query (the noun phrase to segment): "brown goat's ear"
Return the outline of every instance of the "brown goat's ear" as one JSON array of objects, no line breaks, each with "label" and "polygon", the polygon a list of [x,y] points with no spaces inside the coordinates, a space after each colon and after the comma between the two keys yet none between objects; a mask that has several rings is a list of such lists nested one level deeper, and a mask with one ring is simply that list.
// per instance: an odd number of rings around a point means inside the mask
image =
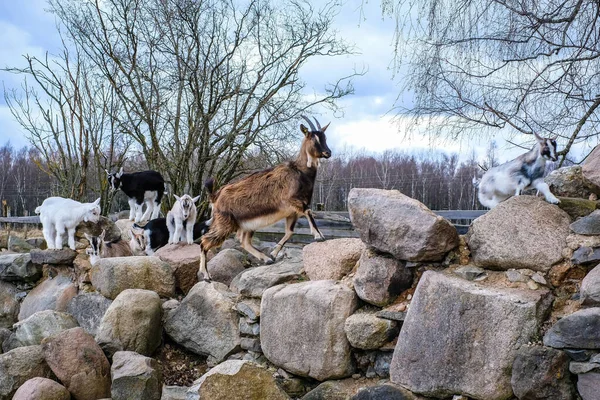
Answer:
[{"label": "brown goat's ear", "polygon": [[302,124],[300,126],[300,130],[301,130],[307,138],[310,133],[310,132],[307,127]]}]

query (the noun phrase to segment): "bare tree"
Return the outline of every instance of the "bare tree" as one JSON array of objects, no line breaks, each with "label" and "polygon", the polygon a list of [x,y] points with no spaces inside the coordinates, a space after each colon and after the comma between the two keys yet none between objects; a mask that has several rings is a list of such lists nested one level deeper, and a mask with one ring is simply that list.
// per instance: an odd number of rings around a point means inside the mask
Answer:
[{"label": "bare tree", "polygon": [[600,11],[600,3],[594,0],[553,0],[531,1],[481,0],[400,0],[396,1],[382,0],[383,11],[397,19],[396,59],[398,71],[404,74],[404,89],[415,93],[414,105],[407,108],[399,104],[398,112],[420,120],[428,118],[433,127],[444,127],[435,131],[455,136],[505,128],[515,134],[558,135],[565,147],[560,152],[562,165],[576,143],[587,141],[594,145],[598,140],[600,94],[597,89],[600,79],[600,37],[597,33]]}]

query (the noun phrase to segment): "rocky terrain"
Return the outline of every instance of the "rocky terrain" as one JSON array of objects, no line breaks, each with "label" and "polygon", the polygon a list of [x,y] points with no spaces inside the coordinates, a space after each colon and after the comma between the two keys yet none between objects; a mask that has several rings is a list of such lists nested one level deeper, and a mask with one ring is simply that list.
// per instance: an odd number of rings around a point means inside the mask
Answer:
[{"label": "rocky terrain", "polygon": [[596,198],[600,191],[598,168],[565,168],[547,177],[554,193],[562,197],[560,208],[534,196],[513,197],[473,222],[467,235],[459,236],[452,224],[398,191],[353,188],[347,200],[351,219],[361,239],[334,239],[303,246],[287,245],[282,257],[273,265],[257,265],[231,238],[207,264],[214,282],[197,281],[199,245],[168,245],[153,256],[103,259],[93,266],[89,263],[84,235],[105,229],[113,236],[126,235],[129,221],[103,219],[99,225],[80,225],[77,230],[78,250],[45,250],[43,240],[2,233],[0,239],[0,303],[0,400],[108,399],[119,400],[185,399],[236,400],[289,399],[316,400],[474,399],[489,400],[520,399],[596,400],[600,389],[600,261],[600,212]]}]

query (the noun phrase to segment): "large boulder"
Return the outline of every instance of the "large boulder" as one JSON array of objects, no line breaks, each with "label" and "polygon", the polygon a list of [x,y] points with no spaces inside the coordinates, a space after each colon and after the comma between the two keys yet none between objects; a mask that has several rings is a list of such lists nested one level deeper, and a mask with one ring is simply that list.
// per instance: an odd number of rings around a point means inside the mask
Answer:
[{"label": "large boulder", "polygon": [[323,242],[314,242],[308,245],[303,248],[303,258],[304,268],[307,275],[311,280],[339,280],[350,273],[355,266],[365,246],[360,239],[350,238],[328,240]]},{"label": "large boulder", "polygon": [[556,169],[546,176],[544,180],[549,186],[552,192],[555,196],[581,198],[587,199],[595,191],[600,194],[599,188],[595,187],[583,174],[582,167],[578,165],[573,165]]},{"label": "large boulder", "polygon": [[238,250],[230,248],[232,249],[223,249],[207,263],[207,268],[212,280],[218,282],[220,282],[228,286],[230,285],[235,276],[244,271],[247,257],[246,255]]},{"label": "large boulder", "polygon": [[320,280],[272,287],[264,292],[261,305],[261,344],[264,354],[272,363],[300,376],[310,377],[321,381],[345,377],[351,375],[353,370],[349,343],[344,331],[345,320],[355,311],[358,305],[358,299],[354,291],[344,285],[331,280]]},{"label": "large boulder", "polygon": [[60,384],[48,378],[37,377],[28,380],[17,390],[12,400],[70,400],[71,396],[68,390]]},{"label": "large boulder", "polygon": [[595,307],[584,309],[577,311],[558,320],[546,333],[543,339],[544,345],[549,347],[560,348],[591,349],[600,349],[600,307]]},{"label": "large boulder", "polygon": [[81,293],[74,297],[69,303],[67,307],[67,312],[71,314],[77,321],[79,325],[88,333],[95,336],[103,316],[111,304],[113,302],[100,294],[94,292],[92,293]]},{"label": "large boulder", "polygon": [[162,309],[159,296],[153,291],[138,289],[126,289],[118,295],[109,307],[101,320],[96,337],[96,341],[110,357],[117,351],[134,351],[143,355],[149,356],[158,348],[162,339]]},{"label": "large boulder", "polygon": [[348,198],[348,207],[353,225],[359,233],[363,242],[381,252],[392,254],[396,259],[412,261],[439,261],[451,250],[457,247],[459,242],[458,233],[452,224],[443,218],[435,214],[420,202],[405,195],[396,190],[360,189],[355,188],[350,191]]},{"label": "large boulder", "polygon": [[27,253],[23,254],[0,254],[0,280],[10,282],[26,282],[30,283],[35,282],[42,276],[42,265],[32,263],[30,254]]},{"label": "large boulder", "polygon": [[600,305],[600,265],[598,265],[590,271],[584,278],[581,283],[580,290],[581,299],[584,304],[593,305]]},{"label": "large boulder", "polygon": [[173,271],[176,287],[180,289],[183,293],[188,293],[191,288],[198,282],[197,274],[199,269],[200,258],[202,253],[200,245],[196,244],[189,245],[182,242],[178,244],[169,244],[161,248],[155,252],[154,256],[169,264]]},{"label": "large boulder", "polygon": [[476,265],[485,268],[502,270],[526,268],[538,271],[548,271],[552,265],[562,260],[570,223],[569,215],[556,206],[548,203],[542,197],[526,196],[515,196],[503,202],[482,216],[473,221],[466,237],[473,261]]},{"label": "large boulder", "polygon": [[491,287],[468,281],[454,276],[427,270],[422,276],[416,290],[397,342],[390,370],[391,381],[407,388],[413,392],[435,397],[444,397],[456,394],[462,394],[476,399],[504,400],[512,396],[511,370],[516,351],[539,335],[539,328],[552,302],[552,297],[548,291]]},{"label": "large boulder", "polygon": [[33,249],[30,253],[32,262],[36,264],[69,265],[73,263],[74,260],[78,254],[76,251],[69,248],[63,248],[61,249],[47,249],[49,250]]},{"label": "large boulder", "polygon": [[126,351],[119,351],[114,354],[111,370],[112,385],[111,390],[111,400],[161,400],[162,388],[162,376],[158,362],[152,358],[146,357],[134,352]]},{"label": "large boulder", "polygon": [[594,148],[594,149],[587,157],[582,165],[582,171],[583,175],[592,185],[590,190],[600,196],[600,144]]},{"label": "large boulder", "polygon": [[133,256],[131,257],[123,257],[107,258],[101,259],[92,266],[91,273],[91,281],[96,290],[109,299],[114,299],[123,291],[127,289],[142,289],[154,291],[161,297],[174,297],[175,293],[175,280],[172,269],[166,262],[162,261],[157,257],[139,256]]},{"label": "large boulder", "polygon": [[258,298],[262,297],[265,290],[271,287],[302,278],[303,264],[301,257],[295,257],[282,260],[271,265],[249,268],[237,275],[232,281],[230,286],[231,290],[244,296]]},{"label": "large boulder", "polygon": [[570,359],[568,355],[562,351],[539,346],[534,346],[530,347],[524,346],[517,353],[512,368],[512,375],[511,382],[514,394],[521,400],[544,400],[548,399],[563,400],[569,400],[574,399],[574,389],[569,370],[569,363]]},{"label": "large boulder", "polygon": [[0,400],[11,400],[18,388],[31,378],[40,377],[48,378],[52,376],[52,372],[45,360],[41,345],[33,346],[20,347],[0,355]]},{"label": "large boulder", "polygon": [[193,386],[188,390],[186,400],[261,400],[265,399],[272,400],[289,400],[289,396],[278,386],[271,372],[257,364],[248,361],[238,360],[229,360],[218,365],[194,382]]},{"label": "large boulder", "polygon": [[15,330],[15,339],[21,346],[40,345],[43,339],[57,334],[65,330],[77,327],[77,321],[70,315],[65,313],[52,310],[43,310],[35,313],[26,319],[19,322],[14,326]]},{"label": "large boulder", "polygon": [[0,328],[10,328],[18,319],[20,304],[17,300],[16,296],[19,291],[17,287],[7,282],[0,281]]},{"label": "large boulder", "polygon": [[165,332],[178,344],[195,353],[209,356],[209,360],[217,363],[223,361],[231,354],[238,350],[240,345],[239,324],[239,315],[234,309],[237,296],[227,290],[226,286],[217,282],[198,282],[190,291],[178,307],[167,315],[165,322]]},{"label": "large boulder", "polygon": [[406,267],[406,263],[398,260],[388,255],[379,254],[370,249],[365,249],[363,252],[359,261],[359,266],[354,276],[353,281],[354,287],[357,294],[363,301],[374,305],[383,307],[393,302],[398,295],[403,291],[411,287],[413,278],[413,274],[412,270]]},{"label": "large boulder", "polygon": [[69,276],[63,274],[59,274],[52,278],[46,279],[27,294],[21,305],[19,315],[19,320],[21,321],[29,317],[39,311],[48,310],[52,310],[64,312],[67,310],[67,306],[73,297],[77,295],[78,289],[77,285],[73,283]]},{"label": "large boulder", "polygon": [[582,400],[597,400],[600,392],[600,372],[591,372],[578,375],[577,386],[578,392]]},{"label": "large boulder", "polygon": [[64,331],[50,338],[45,339],[42,345],[45,358],[52,371],[77,400],[94,400],[109,397],[111,384],[110,377],[110,366],[108,360],[93,337],[79,327]]}]

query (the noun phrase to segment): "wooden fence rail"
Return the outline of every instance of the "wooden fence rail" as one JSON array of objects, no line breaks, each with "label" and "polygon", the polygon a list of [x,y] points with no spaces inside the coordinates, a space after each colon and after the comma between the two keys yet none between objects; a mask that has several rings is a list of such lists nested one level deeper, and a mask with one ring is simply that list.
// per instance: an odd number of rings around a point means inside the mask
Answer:
[{"label": "wooden fence rail", "polygon": [[[354,238],[359,237],[358,232],[354,230],[348,212],[313,212],[320,230],[326,238]],[[469,225],[462,222],[466,221],[470,221],[484,214],[487,210],[442,210],[433,212],[453,222],[460,235],[466,233]],[[278,241],[285,230],[285,224],[283,220],[275,224],[257,231],[256,235],[259,239],[269,241]],[[295,234],[289,241],[299,243],[309,243],[314,240],[307,221],[305,218],[300,218],[296,225]],[[39,216],[29,216],[27,217],[0,217],[0,224],[40,224]]]}]

